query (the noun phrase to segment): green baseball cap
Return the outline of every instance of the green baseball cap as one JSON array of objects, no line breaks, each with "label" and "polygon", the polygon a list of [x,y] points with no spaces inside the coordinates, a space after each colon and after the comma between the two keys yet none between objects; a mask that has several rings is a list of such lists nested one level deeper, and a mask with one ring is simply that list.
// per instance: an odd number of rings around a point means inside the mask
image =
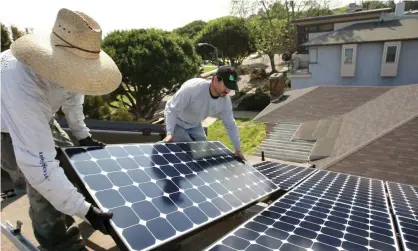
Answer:
[{"label": "green baseball cap", "polygon": [[238,90],[238,85],[237,83],[238,75],[236,71],[233,67],[229,66],[223,66],[219,67],[216,73],[216,76],[222,80],[226,87],[231,90]]}]

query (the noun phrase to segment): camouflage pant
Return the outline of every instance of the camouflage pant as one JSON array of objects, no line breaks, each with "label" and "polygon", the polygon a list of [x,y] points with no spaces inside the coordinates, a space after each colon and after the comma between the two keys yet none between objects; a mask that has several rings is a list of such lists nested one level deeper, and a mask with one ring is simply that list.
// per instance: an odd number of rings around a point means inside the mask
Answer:
[{"label": "camouflage pant", "polygon": [[[13,182],[15,187],[15,191],[19,192],[26,187],[26,190],[30,205],[29,212],[35,236],[40,245],[40,250],[64,250],[75,251],[86,250],[84,242],[77,227],[68,228],[74,221],[71,217],[64,214],[57,210],[39,193],[29,184],[20,170],[17,165],[10,135],[7,133],[2,133],[1,143],[2,159],[2,168],[9,173]],[[56,146],[74,146],[66,132],[62,130],[55,118],[51,123],[51,129]]]}]

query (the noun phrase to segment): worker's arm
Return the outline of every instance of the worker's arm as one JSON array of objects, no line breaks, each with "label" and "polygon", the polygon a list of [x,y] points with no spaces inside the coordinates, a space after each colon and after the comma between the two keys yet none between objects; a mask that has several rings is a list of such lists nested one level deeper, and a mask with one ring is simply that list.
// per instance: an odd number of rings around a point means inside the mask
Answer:
[{"label": "worker's arm", "polygon": [[241,152],[240,138],[239,131],[234,118],[233,115],[232,105],[231,100],[229,97],[225,97],[226,99],[227,104],[223,107],[223,111],[221,112],[219,117],[222,121],[224,126],[233,145],[236,152]]},{"label": "worker's arm", "polygon": [[85,199],[83,195],[77,191],[73,184],[69,181],[59,163],[55,158],[56,154],[55,146],[49,123],[52,112],[46,97],[36,98],[21,92],[21,94],[24,98],[17,102],[13,102],[2,97],[2,123],[5,123],[11,136],[16,157],[17,163],[30,185],[44,197],[59,211],[68,215],[75,215],[84,218],[89,210],[90,204]]},{"label": "worker's arm", "polygon": [[85,125],[85,117],[83,111],[84,95],[78,94],[69,94],[66,98],[62,106],[62,110],[64,113],[70,129],[73,136],[80,140],[87,138],[91,136],[89,128]]},{"label": "worker's arm", "polygon": [[177,121],[178,113],[182,111],[189,103],[191,99],[191,93],[187,91],[187,88],[180,88],[177,92],[172,98],[170,102],[165,108],[166,130],[167,135],[173,135],[174,131]]},{"label": "worker's arm", "polygon": [[65,100],[63,106],[62,104],[62,109],[67,119],[68,124],[70,129],[72,133],[78,140],[80,145],[85,146],[105,146],[106,144],[97,140],[92,138],[90,133],[90,129],[86,126],[85,121],[85,116],[83,110],[84,99],[85,95],[73,93],[68,95]]}]

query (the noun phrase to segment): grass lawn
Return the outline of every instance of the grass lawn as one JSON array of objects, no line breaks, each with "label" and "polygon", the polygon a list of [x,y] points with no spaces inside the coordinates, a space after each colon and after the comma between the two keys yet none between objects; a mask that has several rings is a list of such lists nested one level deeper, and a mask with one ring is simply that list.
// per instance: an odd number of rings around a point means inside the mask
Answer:
[{"label": "grass lawn", "polygon": [[[245,154],[250,155],[254,153],[256,149],[261,143],[263,141],[266,134],[265,131],[265,125],[261,123],[254,122],[250,120],[246,119],[235,119],[239,129],[240,133],[241,147],[244,153]],[[208,127],[208,140],[216,140],[221,142],[233,151],[234,149],[221,120],[217,120],[212,124]]]},{"label": "grass lawn", "polygon": [[205,65],[204,68],[204,72],[208,72],[215,69],[216,68],[218,67],[215,65],[207,64],[209,65]]}]

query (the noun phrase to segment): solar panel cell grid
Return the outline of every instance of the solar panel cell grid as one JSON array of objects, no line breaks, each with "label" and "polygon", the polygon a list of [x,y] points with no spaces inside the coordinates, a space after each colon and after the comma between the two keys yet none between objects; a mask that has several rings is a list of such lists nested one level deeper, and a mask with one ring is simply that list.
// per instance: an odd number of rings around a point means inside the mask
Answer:
[{"label": "solar panel cell grid", "polygon": [[211,251],[230,250],[304,250],[322,250],[398,250],[396,239],[392,222],[389,214],[359,207],[353,206],[296,193],[290,192],[267,208],[207,249]]},{"label": "solar panel cell grid", "polygon": [[387,204],[384,185],[384,181],[339,173],[324,171],[319,171],[311,176],[302,183],[292,190],[294,192],[336,201],[349,205],[354,205],[361,207],[378,211],[387,212],[388,205]]},{"label": "solar panel cell grid", "polygon": [[101,209],[113,211],[114,215],[111,224],[129,250],[148,250],[174,239],[258,200],[280,189],[256,170],[243,162],[237,160],[232,152],[219,142],[198,142],[196,143],[161,144],[117,145],[110,145],[103,149],[91,148],[70,148],[64,149],[74,169],[92,197]]},{"label": "solar panel cell grid", "polygon": [[286,164],[280,163],[275,163],[267,161],[266,162],[258,163],[253,166],[259,171],[266,176],[283,190],[290,190],[296,185],[304,179],[313,173],[317,171],[316,169]]},{"label": "solar panel cell grid", "polygon": [[402,244],[405,250],[418,250],[418,187],[409,185],[391,182],[386,182],[387,188],[388,188],[389,196],[396,219],[396,223],[397,223],[400,234]]}]

